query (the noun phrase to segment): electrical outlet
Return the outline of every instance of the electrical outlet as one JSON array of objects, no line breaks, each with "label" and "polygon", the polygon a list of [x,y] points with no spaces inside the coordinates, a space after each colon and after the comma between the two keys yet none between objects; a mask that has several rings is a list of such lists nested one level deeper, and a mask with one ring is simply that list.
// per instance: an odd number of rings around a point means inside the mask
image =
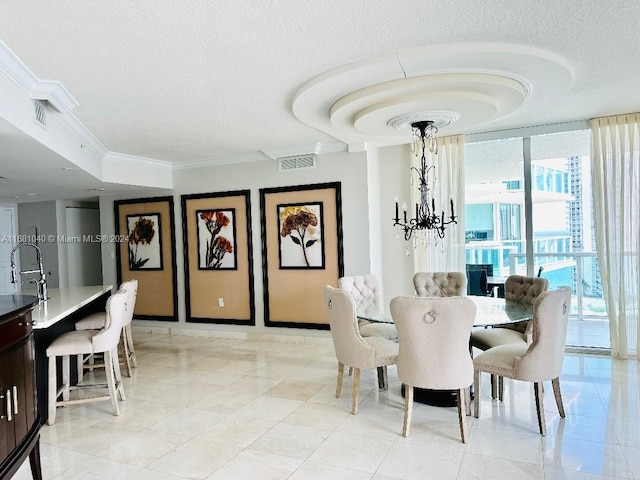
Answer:
[{"label": "electrical outlet", "polygon": [[218,303],[219,307],[224,307],[224,302],[223,298],[218,298]]}]

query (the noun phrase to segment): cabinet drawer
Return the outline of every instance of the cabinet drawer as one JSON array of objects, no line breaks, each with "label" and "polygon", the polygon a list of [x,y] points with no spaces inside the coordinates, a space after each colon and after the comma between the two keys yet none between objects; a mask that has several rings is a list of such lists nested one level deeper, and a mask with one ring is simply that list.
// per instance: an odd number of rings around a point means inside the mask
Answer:
[{"label": "cabinet drawer", "polygon": [[6,319],[0,326],[0,350],[9,349],[13,345],[29,335],[31,333],[33,324],[31,311],[26,312],[20,312],[14,316]]}]

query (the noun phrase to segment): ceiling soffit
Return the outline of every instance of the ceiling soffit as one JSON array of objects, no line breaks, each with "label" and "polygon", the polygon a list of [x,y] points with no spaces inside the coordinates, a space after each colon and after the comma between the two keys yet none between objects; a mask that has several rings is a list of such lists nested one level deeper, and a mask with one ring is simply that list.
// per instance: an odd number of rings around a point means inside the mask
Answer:
[{"label": "ceiling soffit", "polygon": [[571,72],[565,61],[552,52],[510,45],[457,44],[415,48],[399,51],[395,54],[373,57],[335,69],[311,80],[295,93],[292,108],[299,120],[349,144],[365,142],[382,145],[404,144],[409,140],[405,129],[415,120],[433,119],[445,135],[469,133],[495,120],[504,118],[526,106],[527,102],[542,100],[560,95],[568,91],[572,78]]}]

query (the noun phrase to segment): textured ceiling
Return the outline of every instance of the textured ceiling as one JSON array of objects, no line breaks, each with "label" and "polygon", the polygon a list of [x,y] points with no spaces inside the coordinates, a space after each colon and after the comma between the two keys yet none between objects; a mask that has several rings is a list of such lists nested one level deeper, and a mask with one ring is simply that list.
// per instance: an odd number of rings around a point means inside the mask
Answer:
[{"label": "textured ceiling", "polygon": [[[456,104],[461,95],[436,89],[438,110],[460,110],[463,118],[446,128],[446,133],[468,133],[576,120],[640,110],[638,83],[640,76],[640,3],[636,0],[535,0],[456,0],[435,2],[430,0],[323,0],[319,2],[284,0],[191,0],[187,2],[108,0],[88,3],[84,0],[23,0],[3,3],[0,18],[0,38],[41,79],[61,81],[80,104],[73,113],[110,151],[174,162],[192,162],[249,156],[256,152],[303,151],[311,145],[366,141],[377,135],[379,118],[358,106],[341,112],[341,118],[334,118],[330,110],[337,100],[374,84],[397,81],[420,74],[489,72],[516,79],[531,90],[521,97],[517,87],[487,82],[486,90],[507,89],[507,100],[490,92],[479,104],[485,113],[473,120],[474,108]],[[351,71],[351,81],[327,88],[316,88],[330,77],[345,71]],[[432,109],[431,105],[412,105],[410,100],[404,111]],[[301,113],[294,109],[294,100],[307,95]],[[349,132],[359,118],[364,128]],[[373,71],[359,70],[364,64],[374,65]],[[482,58],[479,51],[492,54]]]}]

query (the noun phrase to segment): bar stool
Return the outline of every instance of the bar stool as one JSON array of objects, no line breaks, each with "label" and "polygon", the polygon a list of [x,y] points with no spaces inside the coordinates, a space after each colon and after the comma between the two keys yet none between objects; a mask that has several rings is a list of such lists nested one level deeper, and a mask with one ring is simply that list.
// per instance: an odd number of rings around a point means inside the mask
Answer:
[{"label": "bar stool", "polygon": [[[56,407],[98,401],[111,400],[114,415],[119,415],[118,396],[122,400],[126,400],[121,377],[117,351],[123,323],[129,313],[128,297],[125,292],[117,292],[107,300],[106,309],[106,319],[104,327],[99,330],[86,330],[66,332],[54,340],[46,350],[48,361],[48,418],[47,423],[52,426],[55,422]],[[105,384],[93,384],[71,387],[70,382],[70,357],[78,355],[104,353],[107,386],[110,395],[70,400],[69,396],[71,388],[104,388]],[[62,385],[58,390],[57,383],[57,357],[62,357]],[[62,394],[62,401],[57,400]]]},{"label": "bar stool", "polygon": [[[125,291],[128,296],[128,305],[130,305],[127,316],[124,321],[122,332],[122,339],[125,363],[128,377],[132,377],[131,369],[137,367],[137,363],[131,330],[131,324],[137,295],[138,281],[134,279],[121,283],[119,291]],[[100,330],[104,325],[106,316],[106,312],[96,312],[76,322],[75,327],[76,330]],[[89,356],[79,355],[77,364],[79,382],[83,375],[85,369],[93,370],[93,368],[102,367],[102,364],[94,364],[94,358],[90,354]],[[85,366],[86,361],[90,363]]]}]

